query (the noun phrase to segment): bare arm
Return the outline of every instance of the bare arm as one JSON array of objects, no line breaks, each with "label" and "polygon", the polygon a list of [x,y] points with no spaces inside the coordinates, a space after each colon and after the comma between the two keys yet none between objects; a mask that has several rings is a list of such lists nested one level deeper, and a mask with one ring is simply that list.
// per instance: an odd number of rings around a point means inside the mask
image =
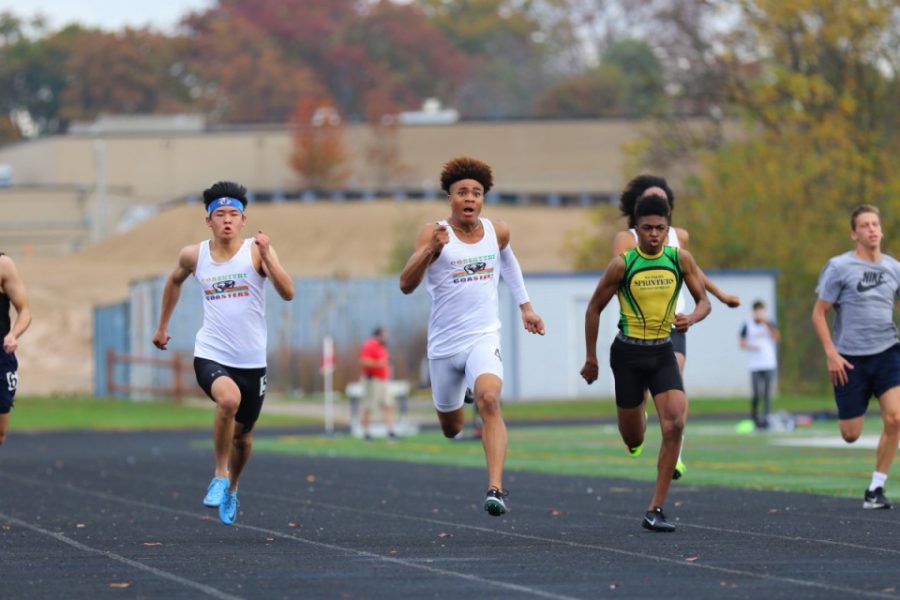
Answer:
[{"label": "bare arm", "polygon": [[294,287],[292,278],[281,265],[274,247],[271,246],[269,237],[260,230],[255,237],[254,246],[258,254],[262,271],[271,281],[276,291],[282,299],[288,301],[293,299],[294,295]]},{"label": "bare arm", "polygon": [[160,317],[158,327],[152,339],[154,345],[161,350],[165,350],[168,342],[171,338],[168,334],[168,323],[180,297],[180,292],[182,284],[196,269],[199,253],[199,245],[195,244],[182,249],[179,255],[178,264],[167,280],[164,287]]},{"label": "bare arm", "polygon": [[400,275],[400,289],[405,294],[410,294],[419,286],[429,265],[439,256],[443,248],[449,241],[449,235],[445,227],[436,223],[430,223],[423,226],[418,235],[413,252]]},{"label": "bare arm", "polygon": [[637,242],[633,234],[629,231],[620,231],[614,236],[612,246],[612,256],[615,257],[620,256],[628,250],[636,246]]},{"label": "bare arm", "polygon": [[814,330],[826,355],[828,372],[831,383],[835,386],[846,384],[848,380],[847,369],[854,369],[853,365],[841,356],[834,344],[826,317],[828,311],[832,309],[834,305],[819,298],[813,308],[811,317]]},{"label": "bare arm", "polygon": [[[721,302],[731,308],[740,307],[740,300],[739,296],[725,292],[718,287],[698,266],[698,268],[705,289],[718,299]],[[687,251],[690,239],[689,233],[684,229],[680,228],[676,228],[676,234],[678,238],[679,245]]]},{"label": "bare arm", "polygon": [[690,315],[677,314],[674,323],[676,329],[682,332],[687,331],[689,327],[702,320],[711,312],[711,306],[701,276],[702,272],[690,253],[686,250],[682,249],[679,254],[684,281],[695,302],[695,309]]},{"label": "bare arm", "polygon": [[734,308],[740,306],[740,299],[737,295],[726,293],[713,283],[703,271],[698,266],[698,271],[703,283],[704,288],[714,296],[721,302],[731,308]]},{"label": "bare arm", "polygon": [[9,354],[15,352],[18,348],[18,339],[27,329],[31,322],[31,313],[25,286],[12,259],[5,255],[0,257],[0,281],[3,291],[9,298],[16,311],[16,318],[9,331],[3,341],[3,351]]},{"label": "bare arm", "polygon": [[586,310],[585,317],[585,327],[586,359],[580,373],[589,385],[598,379],[599,371],[596,347],[598,334],[600,315],[616,292],[624,275],[625,262],[621,256],[617,256],[611,261],[597,285]]}]

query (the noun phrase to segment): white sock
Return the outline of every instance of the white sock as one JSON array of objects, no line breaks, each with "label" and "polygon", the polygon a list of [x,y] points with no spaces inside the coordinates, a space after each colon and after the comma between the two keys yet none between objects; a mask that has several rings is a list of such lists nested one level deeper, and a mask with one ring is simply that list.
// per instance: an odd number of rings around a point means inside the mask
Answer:
[{"label": "white sock", "polygon": [[883,488],[887,479],[888,475],[884,473],[873,471],[872,478],[869,488],[868,487],[869,491],[873,491],[879,487]]}]

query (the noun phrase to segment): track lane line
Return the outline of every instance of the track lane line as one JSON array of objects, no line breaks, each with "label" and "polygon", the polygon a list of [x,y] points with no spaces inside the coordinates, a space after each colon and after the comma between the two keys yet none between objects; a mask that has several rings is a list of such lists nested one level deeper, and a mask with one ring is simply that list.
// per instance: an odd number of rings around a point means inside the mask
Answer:
[{"label": "track lane line", "polygon": [[148,565],[109,551],[103,550],[89,546],[58,532],[54,532],[7,514],[0,512],[0,519],[21,527],[25,528],[49,537],[82,551],[102,556],[111,560],[125,564],[134,568],[198,591],[208,596],[222,600],[242,600],[242,597],[232,595],[212,587]]},{"label": "track lane line", "polygon": [[[898,595],[872,591],[862,590],[813,581],[699,563],[606,546],[514,532],[424,517],[419,517],[369,509],[361,509],[312,500],[303,500],[262,492],[244,491],[242,494],[294,504],[303,504],[373,516],[396,518],[462,529],[532,541],[562,545],[575,548],[598,551],[686,567],[706,570],[729,575],[753,578],[804,587],[843,593],[859,597],[896,599]],[[450,574],[466,579],[475,577],[418,564],[365,551],[342,547],[264,528],[237,523],[233,526],[271,534],[284,538],[388,561],[443,574]],[[71,486],[27,478],[27,482],[37,485],[64,487],[69,490],[101,498],[209,521],[213,519],[190,512]],[[502,586],[514,585],[480,578],[474,580]],[[153,479],[140,476],[122,475],[127,479]],[[16,479],[21,478],[0,472],[0,476]],[[550,594],[543,597],[566,598]],[[617,515],[613,518],[626,518]]]},{"label": "track lane line", "polygon": [[[553,593],[526,586],[486,578],[474,575],[452,571],[410,560],[380,555],[375,553],[314,540],[293,534],[286,534],[280,531],[236,522],[232,527],[263,533],[281,538],[335,551],[350,555],[355,555],[401,566],[465,580],[506,590],[554,600],[581,600],[576,597]],[[216,521],[210,517],[191,512],[96,491],[4,473],[0,473],[0,477],[4,477],[23,483],[40,486],[61,487],[69,491],[83,494],[106,500],[210,522]],[[142,565],[124,557],[85,546],[84,549],[131,564]],[[82,544],[58,534],[65,542],[80,548]],[[30,528],[34,527],[14,517],[10,517],[11,522],[16,521]],[[40,532],[58,537],[52,533],[44,529]],[[232,599],[237,597],[224,595],[220,598]],[[148,566],[143,565],[148,570],[159,571]]]}]

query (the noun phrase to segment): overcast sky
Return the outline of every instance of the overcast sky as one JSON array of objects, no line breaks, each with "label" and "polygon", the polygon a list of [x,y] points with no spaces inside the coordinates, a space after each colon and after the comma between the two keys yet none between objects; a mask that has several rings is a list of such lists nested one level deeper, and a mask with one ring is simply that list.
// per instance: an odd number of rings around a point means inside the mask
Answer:
[{"label": "overcast sky", "polygon": [[121,29],[126,26],[137,27],[150,26],[158,30],[169,31],[185,13],[205,8],[213,4],[215,0],[27,0],[23,1],[0,0],[0,12],[10,12],[22,18],[30,18],[40,13],[48,18],[51,28],[55,29],[72,22],[78,22],[85,25],[111,30]]}]

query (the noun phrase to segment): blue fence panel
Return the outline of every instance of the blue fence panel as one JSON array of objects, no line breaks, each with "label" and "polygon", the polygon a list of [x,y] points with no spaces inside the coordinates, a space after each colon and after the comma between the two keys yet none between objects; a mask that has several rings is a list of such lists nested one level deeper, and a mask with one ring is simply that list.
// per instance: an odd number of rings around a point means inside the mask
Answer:
[{"label": "blue fence panel", "polygon": [[[98,307],[94,308],[93,334],[93,345],[95,361],[94,378],[94,394],[98,397],[108,397],[110,393],[107,384],[108,377],[106,356],[109,351],[119,354],[126,354],[130,353],[129,336],[130,329],[129,320],[129,301],[116,304]],[[127,381],[129,377],[129,364],[119,363],[115,368],[113,375],[115,381]]]},{"label": "blue fence panel", "polygon": [[[392,357],[398,375],[417,379],[425,347],[425,335],[430,307],[427,293],[422,289],[407,297],[400,292],[397,277],[343,279],[327,278],[295,278],[295,299],[290,302],[282,301],[271,285],[267,285],[268,364],[272,389],[291,392],[321,389],[318,373],[323,337],[333,337],[339,361],[335,380],[338,387],[358,376],[357,348],[376,326],[386,326],[391,339]],[[130,353],[137,356],[163,356],[152,345],[152,338],[158,322],[165,276],[135,282],[132,286],[129,302],[125,303],[128,320],[126,337]],[[179,302],[170,320],[168,353],[178,352],[188,358],[192,356],[196,332],[202,326],[203,308],[199,285],[190,277],[183,286]],[[130,384],[138,386],[172,386],[171,374],[164,369],[136,364],[131,367]],[[98,367],[106,357],[94,354]]]}]

